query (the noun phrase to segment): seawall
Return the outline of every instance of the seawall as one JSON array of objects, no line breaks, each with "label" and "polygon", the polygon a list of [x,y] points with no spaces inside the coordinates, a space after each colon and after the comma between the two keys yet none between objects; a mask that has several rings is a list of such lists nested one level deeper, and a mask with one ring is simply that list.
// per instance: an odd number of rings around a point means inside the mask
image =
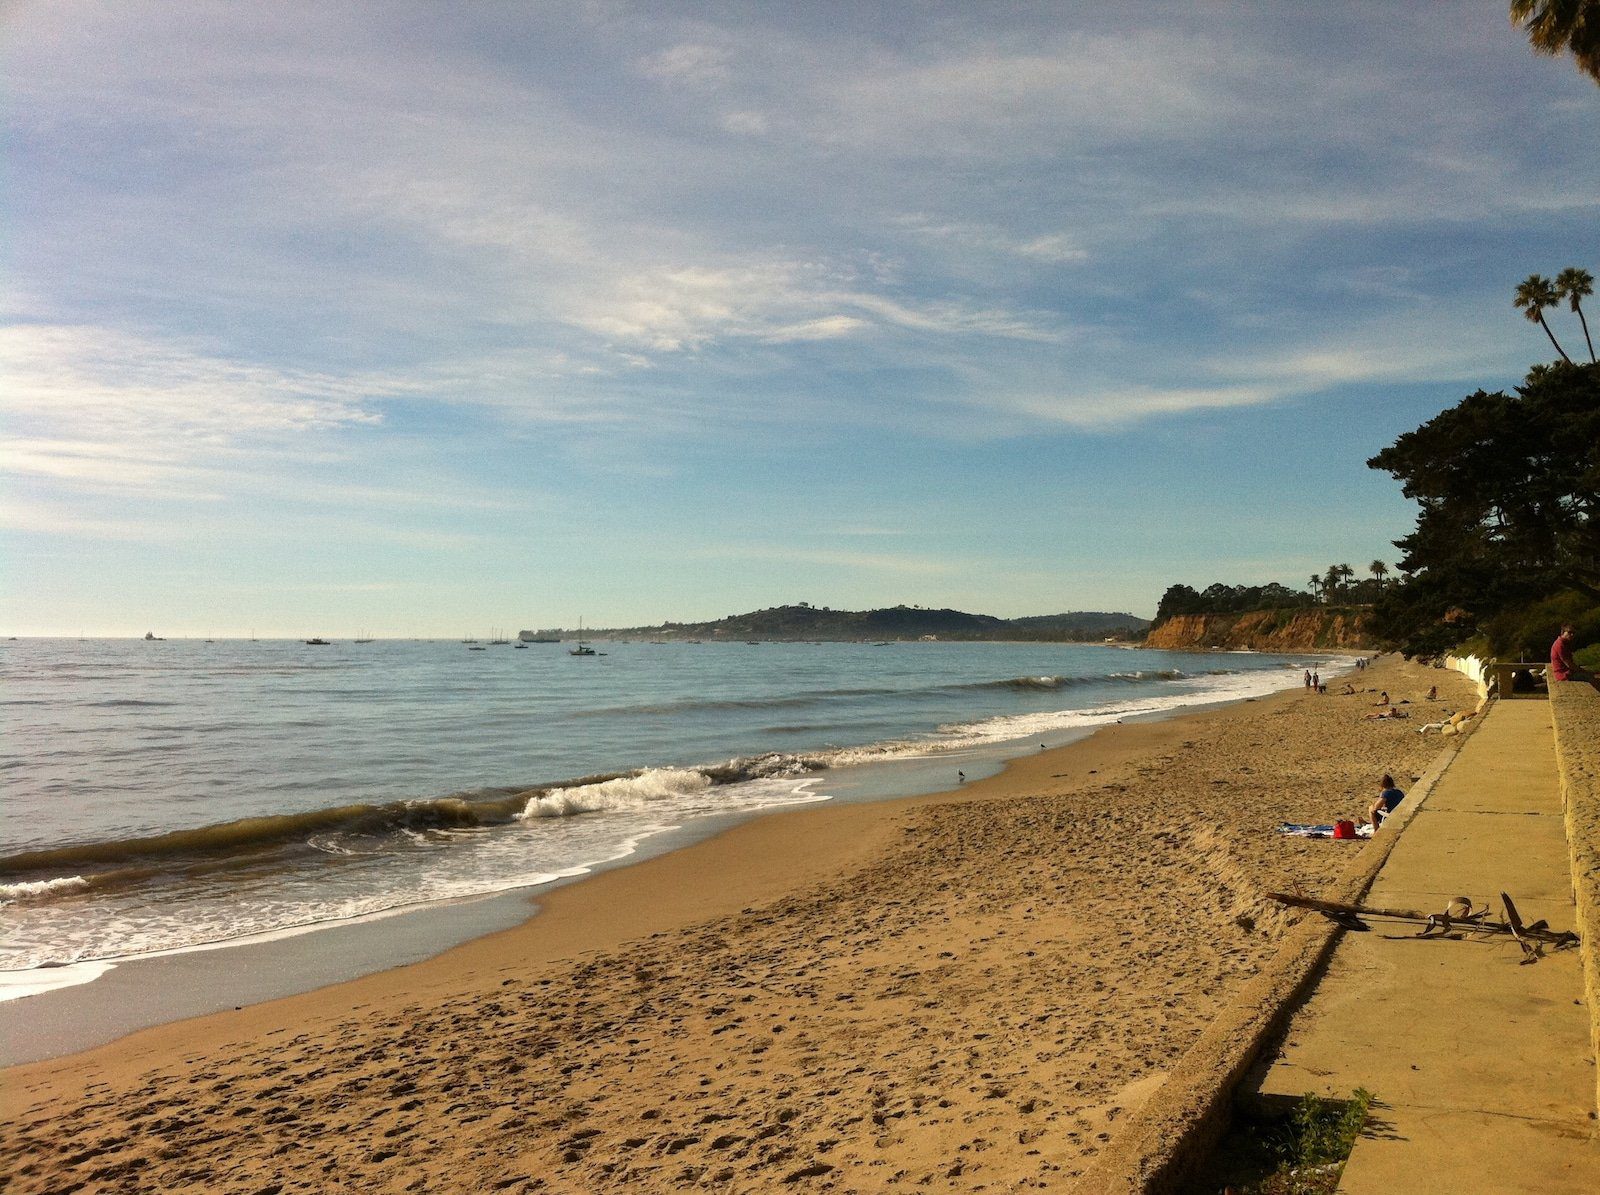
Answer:
[{"label": "seawall", "polygon": [[[1591,1041],[1596,1057],[1600,1059],[1600,692],[1588,683],[1551,681],[1550,700],[1574,894],[1580,938],[1585,995],[1591,1026]],[[1597,1079],[1596,1106],[1600,1109],[1600,1079]]]}]

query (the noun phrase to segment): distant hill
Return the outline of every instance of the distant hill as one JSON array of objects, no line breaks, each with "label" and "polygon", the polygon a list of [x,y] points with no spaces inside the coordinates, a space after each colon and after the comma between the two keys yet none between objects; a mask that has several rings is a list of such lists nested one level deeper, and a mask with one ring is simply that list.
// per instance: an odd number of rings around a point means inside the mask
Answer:
[{"label": "distant hill", "polygon": [[863,611],[847,611],[801,604],[761,610],[703,623],[667,623],[649,627],[599,629],[589,632],[596,637],[630,637],[660,639],[727,639],[872,641],[890,639],[1075,641],[1098,641],[1108,637],[1135,640],[1141,638],[1151,623],[1129,613],[1073,612],[1008,620],[954,610],[904,606]]},{"label": "distant hill", "polygon": [[1014,628],[1035,630],[1042,632],[1077,632],[1110,634],[1129,630],[1141,632],[1149,628],[1151,622],[1128,613],[1078,611],[1051,615],[1033,616],[1008,620],[1008,625]]}]

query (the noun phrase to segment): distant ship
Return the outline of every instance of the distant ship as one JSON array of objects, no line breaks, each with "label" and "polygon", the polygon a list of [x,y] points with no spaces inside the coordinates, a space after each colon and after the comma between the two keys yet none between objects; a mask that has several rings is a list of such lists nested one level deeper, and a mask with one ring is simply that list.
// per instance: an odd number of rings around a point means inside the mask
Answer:
[{"label": "distant ship", "polygon": [[535,630],[522,630],[518,632],[518,640],[522,643],[561,643],[561,634],[559,629]]},{"label": "distant ship", "polygon": [[315,637],[304,641],[305,645],[330,645],[330,641],[328,641],[319,637]]},{"label": "distant ship", "polygon": [[158,637],[154,636],[153,631],[148,631],[144,637],[144,640],[149,641],[160,641]]}]

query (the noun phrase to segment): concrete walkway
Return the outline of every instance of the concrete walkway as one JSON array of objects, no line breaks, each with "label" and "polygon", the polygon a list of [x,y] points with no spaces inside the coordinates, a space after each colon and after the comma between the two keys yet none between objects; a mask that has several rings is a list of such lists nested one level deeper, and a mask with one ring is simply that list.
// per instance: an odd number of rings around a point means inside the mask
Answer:
[{"label": "concrete walkway", "polygon": [[[1277,1056],[1257,1070],[1256,1089],[1263,1097],[1294,1097],[1310,1092],[1343,1098],[1359,1086],[1376,1094],[1373,1115],[1347,1166],[1339,1190],[1347,1195],[1391,1195],[1396,1192],[1593,1194],[1600,1190],[1600,1147],[1594,1115],[1596,1076],[1577,950],[1568,949],[1523,967],[1519,949],[1509,939],[1420,941],[1401,923],[1378,923],[1371,932],[1345,934],[1310,998],[1293,1016]],[[1405,827],[1365,904],[1434,912],[1459,893],[1500,917],[1499,891],[1511,894],[1525,922],[1547,919],[1553,929],[1574,929],[1575,914],[1548,702],[1498,701]]]}]

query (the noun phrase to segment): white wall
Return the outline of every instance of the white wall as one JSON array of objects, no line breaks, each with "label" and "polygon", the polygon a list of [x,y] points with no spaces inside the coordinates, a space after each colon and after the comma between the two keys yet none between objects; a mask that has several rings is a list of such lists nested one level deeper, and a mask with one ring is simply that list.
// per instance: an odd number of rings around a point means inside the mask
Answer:
[{"label": "white wall", "polygon": [[1465,675],[1475,683],[1481,700],[1487,696],[1488,680],[1487,670],[1488,662],[1476,656],[1460,657],[1449,655],[1444,658],[1447,666]]}]

